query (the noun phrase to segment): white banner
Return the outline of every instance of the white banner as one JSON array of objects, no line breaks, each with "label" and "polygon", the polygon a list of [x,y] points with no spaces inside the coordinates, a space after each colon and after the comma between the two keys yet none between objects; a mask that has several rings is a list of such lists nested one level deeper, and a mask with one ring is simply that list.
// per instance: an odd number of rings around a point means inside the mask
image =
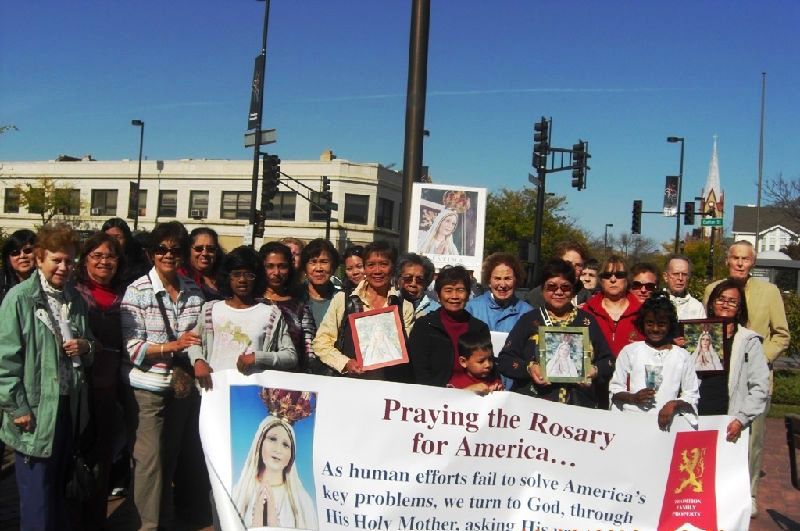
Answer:
[{"label": "white banner", "polygon": [[248,378],[234,371],[214,373],[214,390],[203,393],[200,428],[222,530],[270,527],[320,529],[541,531],[559,529],[747,529],[750,505],[746,434],[736,444],[724,441],[728,417],[703,417],[698,431],[677,417],[670,432],[659,431],[655,415],[609,412],[562,405],[507,392],[479,396],[468,391],[268,371]]}]

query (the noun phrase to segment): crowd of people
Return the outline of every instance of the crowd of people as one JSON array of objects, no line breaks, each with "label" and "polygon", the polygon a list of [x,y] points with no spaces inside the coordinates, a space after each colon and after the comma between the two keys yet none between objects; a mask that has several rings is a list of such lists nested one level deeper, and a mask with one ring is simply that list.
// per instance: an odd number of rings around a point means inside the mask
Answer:
[{"label": "crowd of people", "polygon": [[[473,272],[457,265],[436,269],[424,254],[402,253],[384,241],[350,247],[340,254],[330,241],[289,238],[266,243],[257,251],[244,245],[225,253],[213,228],[201,227],[188,232],[179,222],[159,223],[151,232],[133,235],[123,219],[113,218],[83,243],[67,225],[15,231],[3,244],[0,283],[0,439],[14,450],[22,529],[104,528],[106,503],[115,462],[131,474],[129,494],[143,531],[168,526],[174,517],[213,511],[197,425],[202,393],[213,389],[213,371],[236,370],[244,374],[273,370],[381,380],[465,389],[481,393],[506,390],[574,406],[650,414],[667,430],[677,414],[696,426],[696,415],[730,415],[726,438],[734,443],[749,426],[751,488],[754,514],[765,419],[771,390],[771,363],[788,348],[789,334],[781,297],[775,286],[750,276],[756,254],[749,242],[735,242],[727,252],[728,278],[707,286],[703,303],[687,292],[692,267],[686,256],[669,256],[663,276],[653,264],[632,265],[614,254],[598,264],[578,242],[563,242],[542,269],[540,285],[521,300],[517,292],[525,279],[519,258],[509,253],[493,253],[485,259],[480,276],[482,293],[475,295]],[[360,362],[349,315],[396,307],[410,361],[373,369]],[[723,318],[726,357],[715,358],[709,370],[697,372],[697,365],[710,363],[708,337],[693,353],[686,349],[678,321],[708,317]],[[77,504],[66,505],[64,492],[75,447],[88,448],[98,481],[94,494]],[[268,416],[258,446],[286,437]],[[262,507],[249,517],[260,523],[281,521]],[[240,504],[252,512],[253,501],[245,498]],[[296,523],[310,517],[285,516]]]}]

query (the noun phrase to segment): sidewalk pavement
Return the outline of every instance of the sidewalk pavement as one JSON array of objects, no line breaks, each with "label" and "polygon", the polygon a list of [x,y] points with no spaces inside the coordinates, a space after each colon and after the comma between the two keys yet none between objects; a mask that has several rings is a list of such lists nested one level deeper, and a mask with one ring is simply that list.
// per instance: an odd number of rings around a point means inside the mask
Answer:
[{"label": "sidewalk pavement", "polygon": [[[758,494],[759,515],[751,521],[751,531],[800,531],[800,491],[792,487],[789,474],[789,461],[784,420],[769,418],[767,422],[767,426],[762,476]],[[13,469],[9,469],[6,460],[0,478],[0,531],[15,531],[19,529],[18,510],[18,501]],[[123,498],[110,498],[108,508],[109,512],[108,529],[126,531],[135,529],[135,515],[130,501]],[[211,531],[212,527],[206,523],[201,524],[184,522],[178,522],[174,531]]]}]

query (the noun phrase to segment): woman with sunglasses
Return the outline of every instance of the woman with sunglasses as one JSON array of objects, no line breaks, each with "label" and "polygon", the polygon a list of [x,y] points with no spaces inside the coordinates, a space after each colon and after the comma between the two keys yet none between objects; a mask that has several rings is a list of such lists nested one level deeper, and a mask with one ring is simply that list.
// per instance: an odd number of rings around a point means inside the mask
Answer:
[{"label": "woman with sunglasses", "polygon": [[656,266],[649,263],[642,262],[634,264],[630,271],[631,277],[630,292],[643,304],[659,288],[658,281],[660,275]]},{"label": "woman with sunglasses", "polygon": [[192,230],[189,236],[189,244],[184,257],[184,265],[181,269],[181,274],[190,277],[202,290],[205,300],[219,300],[223,298],[217,286],[217,272],[223,256],[223,252],[220,246],[217,231],[208,227],[199,227]]},{"label": "woman with sunglasses", "polygon": [[15,285],[30,277],[35,268],[35,263],[33,251],[36,235],[33,231],[26,229],[21,229],[12,233],[3,245],[2,250],[2,271],[0,271],[0,304],[11,288]]},{"label": "woman with sunglasses", "polygon": [[264,291],[266,282],[263,265],[258,253],[248,246],[241,246],[224,257],[219,270],[217,282],[224,299],[205,302],[195,332],[202,340],[202,345],[194,345],[189,348],[188,354],[193,363],[198,382],[203,389],[212,390],[211,371],[216,370],[237,369],[243,374],[249,374],[269,369],[292,370],[297,366],[298,358],[281,311],[278,307],[260,303],[258,299]]},{"label": "woman with sunglasses", "polygon": [[[600,291],[587,301],[583,308],[588,313],[595,319],[601,330],[614,358],[618,356],[623,347],[630,343],[644,339],[635,324],[641,305],[637,297],[628,291],[628,273],[623,259],[617,255],[610,255],[604,262],[599,273],[600,283]],[[598,392],[599,408],[608,409],[610,405],[607,390],[609,380],[599,377],[595,382],[595,387],[605,389]]]},{"label": "woman with sunglasses", "polygon": [[[602,402],[604,388],[595,382],[608,381],[613,373],[613,359],[607,343],[595,319],[588,313],[576,307],[572,302],[576,279],[574,267],[567,260],[555,259],[545,264],[542,274],[542,293],[544,305],[524,314],[511,331],[505,345],[499,356],[498,362],[501,374],[513,380],[511,390],[553,401],[596,409]],[[576,370],[581,368],[581,374],[590,380],[592,384],[552,383],[547,378],[547,372],[540,363],[540,344],[545,339],[539,336],[540,326],[555,327],[574,327],[587,328],[592,349],[591,365],[585,375],[580,360],[571,360]],[[547,370],[553,370],[553,364],[548,360]]]},{"label": "woman with sunglasses", "polygon": [[[90,411],[96,427],[113,426],[117,410],[118,382],[123,352],[123,347],[120,316],[120,306],[126,287],[122,280],[125,265],[122,247],[116,238],[104,232],[97,232],[85,242],[77,268],[77,280],[75,287],[87,305],[89,326],[93,334],[102,347],[95,354],[94,363],[87,371],[87,377],[91,390]],[[92,450],[97,465],[98,479],[95,494],[83,504],[80,514],[82,529],[103,529],[106,521],[108,485],[116,434],[112,429],[98,429]]]},{"label": "woman with sunglasses", "polygon": [[413,304],[415,320],[439,308],[440,304],[427,295],[426,289],[432,281],[435,271],[434,265],[427,257],[413,253],[405,253],[399,257],[396,268],[397,274],[395,284],[403,299]]},{"label": "woman with sunglasses", "polygon": [[186,352],[190,346],[202,344],[200,338],[193,332],[204,300],[202,292],[192,279],[179,274],[181,258],[189,239],[185,229],[181,223],[174,221],[158,224],[151,233],[149,253],[154,267],[126,289],[121,308],[122,333],[127,352],[126,367],[131,390],[128,410],[135,415],[129,424],[135,428],[133,435],[134,483],[133,500],[142,529],[154,529],[171,524],[166,519],[172,499],[172,484],[179,455],[187,445],[182,436],[190,431],[190,419],[194,406],[199,402],[197,393],[187,376],[185,368],[189,362]]}]

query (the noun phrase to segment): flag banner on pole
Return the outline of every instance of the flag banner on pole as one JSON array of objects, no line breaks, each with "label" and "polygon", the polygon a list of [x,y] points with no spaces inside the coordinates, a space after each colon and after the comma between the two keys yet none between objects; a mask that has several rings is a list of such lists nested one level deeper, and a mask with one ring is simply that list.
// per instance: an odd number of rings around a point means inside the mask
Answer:
[{"label": "flag banner on pole", "polygon": [[269,371],[246,377],[233,370],[213,373],[214,390],[204,391],[199,426],[222,530],[288,528],[307,529],[544,531],[558,529],[746,529],[749,523],[750,499],[746,435],[734,444],[725,440],[728,416],[702,417],[697,430],[681,417],[676,417],[670,431],[659,430],[656,415],[602,411],[554,403],[509,392],[497,392],[484,396],[461,390]]},{"label": "flag banner on pole", "polygon": [[678,210],[677,195],[679,176],[667,176],[665,182],[663,202],[663,212],[666,217],[677,215]]}]

